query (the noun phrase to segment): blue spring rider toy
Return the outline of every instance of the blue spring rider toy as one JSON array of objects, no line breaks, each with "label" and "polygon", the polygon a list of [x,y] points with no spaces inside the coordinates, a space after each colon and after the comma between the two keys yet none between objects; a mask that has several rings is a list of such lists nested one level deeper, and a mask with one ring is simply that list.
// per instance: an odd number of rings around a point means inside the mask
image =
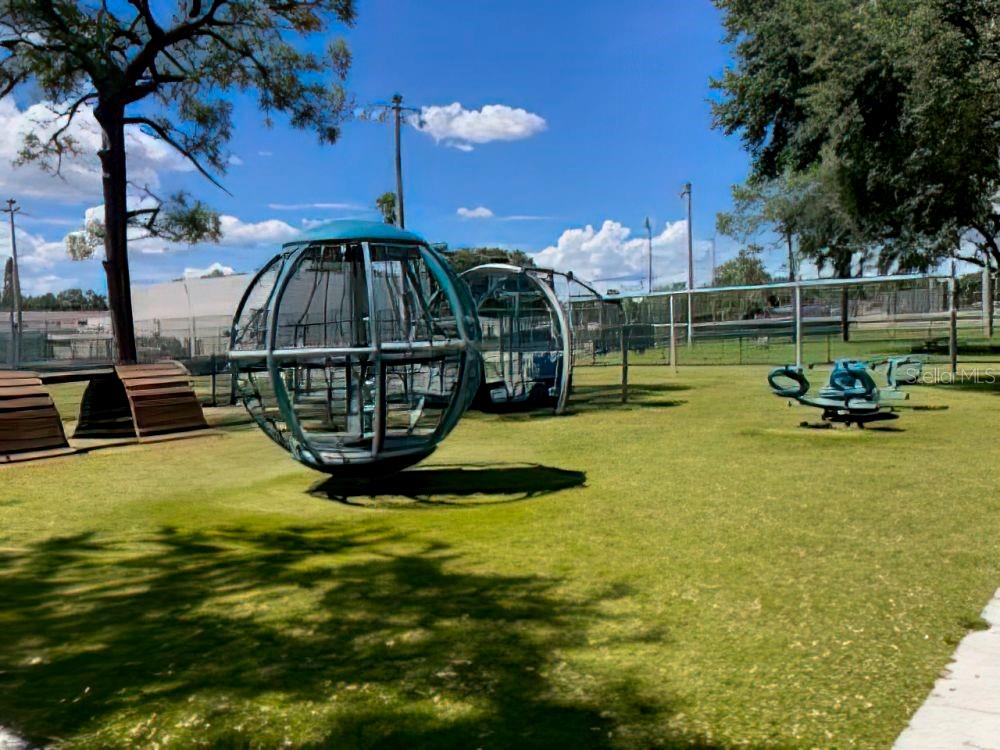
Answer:
[{"label": "blue spring rider toy", "polygon": [[[810,385],[802,367],[787,365],[776,368],[768,374],[768,383],[776,396],[794,399],[804,405],[822,409],[822,421],[830,423],[856,424],[860,429],[870,422],[898,419],[898,414],[889,402],[905,400],[910,396],[899,387],[916,382],[922,371],[923,361],[912,357],[889,357],[865,361],[844,358],[836,360],[827,384],[816,397],[807,397]],[[871,372],[881,366],[885,367],[887,386],[879,389]]]}]

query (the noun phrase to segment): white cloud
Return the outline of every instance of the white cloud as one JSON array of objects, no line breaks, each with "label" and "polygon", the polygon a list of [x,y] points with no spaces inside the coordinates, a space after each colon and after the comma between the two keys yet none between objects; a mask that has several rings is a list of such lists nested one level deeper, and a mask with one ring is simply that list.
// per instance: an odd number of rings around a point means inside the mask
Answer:
[{"label": "white cloud", "polygon": [[44,294],[50,292],[58,292],[70,288],[79,287],[79,281],[75,278],[62,277],[51,273],[39,276],[22,276],[21,281],[21,286],[22,294],[29,295],[35,295]]},{"label": "white cloud", "polygon": [[432,137],[438,142],[465,151],[471,151],[475,145],[498,141],[510,141],[528,138],[545,130],[547,126],[545,119],[538,115],[522,109],[499,104],[484,105],[480,110],[467,110],[460,103],[456,102],[448,105],[423,107],[419,120],[413,121],[416,128]]},{"label": "white cloud", "polygon": [[200,278],[218,272],[226,276],[234,274],[234,268],[224,265],[216,261],[211,264],[206,268],[200,268],[185,267],[183,274],[185,278]]},{"label": "white cloud", "polygon": [[[14,192],[23,199],[40,198],[72,202],[96,198],[102,194],[101,171],[97,153],[101,145],[100,131],[89,106],[82,106],[66,134],[76,141],[80,150],[80,155],[64,157],[60,178],[43,171],[36,165],[13,166],[27,133],[32,132],[44,139],[65,122],[57,117],[55,110],[66,109],[45,103],[35,104],[22,111],[10,96],[0,100],[0,191]],[[130,125],[126,130],[126,143],[130,181],[156,189],[160,182],[159,175],[166,171],[183,172],[191,171],[194,167],[168,145]]]},{"label": "white cloud", "polygon": [[479,206],[474,208],[470,208],[462,207],[458,208],[456,212],[459,217],[466,219],[480,219],[491,218],[495,215],[490,209],[483,206]]},{"label": "white cloud", "polygon": [[229,156],[228,164],[232,166],[242,166],[245,162],[238,156],[234,154]]},{"label": "white cloud", "polygon": [[272,152],[268,150],[260,150],[257,152],[258,156],[265,157],[265,158],[273,156],[273,152]]},{"label": "white cloud", "polygon": [[[572,272],[584,280],[618,279],[645,279],[648,266],[648,239],[642,236],[633,237],[629,228],[614,220],[605,220],[597,231],[592,225],[564,230],[555,245],[547,247],[533,256],[537,265]],[[654,283],[686,279],[687,259],[686,221],[668,222],[661,233],[653,236]],[[708,258],[710,242],[695,242],[695,262],[701,264]]]},{"label": "white cloud", "polygon": [[292,240],[300,234],[300,230],[280,220],[272,219],[256,222],[245,222],[234,216],[222,215],[220,220],[223,237],[219,244],[226,246],[266,245],[279,244]]},{"label": "white cloud", "polygon": [[354,203],[338,202],[318,202],[316,203],[302,203],[294,204],[270,203],[266,206],[272,210],[287,211],[291,211],[312,209],[335,210],[358,210],[364,208]]},{"label": "white cloud", "polygon": [[[25,231],[21,226],[16,229],[18,252],[19,268],[23,274],[42,269],[51,269],[56,262],[68,259],[65,245],[62,241],[52,242],[45,240],[42,236]],[[0,255],[11,255],[11,250],[8,232],[0,232]]]}]

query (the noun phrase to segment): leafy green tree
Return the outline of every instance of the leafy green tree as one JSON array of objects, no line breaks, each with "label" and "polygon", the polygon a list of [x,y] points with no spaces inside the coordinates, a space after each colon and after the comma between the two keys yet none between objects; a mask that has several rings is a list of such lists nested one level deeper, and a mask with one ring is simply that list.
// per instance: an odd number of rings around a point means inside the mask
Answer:
[{"label": "leafy green tree", "polygon": [[787,171],[777,179],[752,181],[732,187],[733,210],[719,213],[716,218],[717,232],[745,244],[758,241],[769,233],[774,233],[787,250],[788,280],[795,280],[797,264],[795,258],[794,243],[802,216],[803,198],[807,186],[802,179]]},{"label": "leafy green tree", "polygon": [[504,263],[525,268],[534,268],[535,264],[531,256],[520,250],[511,250],[495,247],[476,247],[472,248],[461,248],[445,253],[447,259],[457,273],[461,273],[473,267],[487,263]]},{"label": "leafy green tree", "polygon": [[771,283],[774,279],[767,271],[760,257],[762,247],[756,245],[751,245],[741,249],[735,257],[728,260],[719,265],[716,270],[716,286],[733,286],[754,285]]},{"label": "leafy green tree", "polygon": [[715,125],[727,133],[740,135],[752,158],[751,180],[771,180],[788,171],[799,174],[821,166],[832,175],[837,209],[850,219],[856,239],[878,249],[880,268],[925,269],[957,251],[961,237],[977,248],[971,262],[1000,264],[1000,207],[995,199],[1000,189],[1000,130],[996,126],[1000,103],[1000,39],[993,0],[714,0],[723,13],[727,42],[732,45],[734,65],[712,84],[721,96],[713,105]]},{"label": "leafy green tree", "polygon": [[[190,242],[217,237],[217,218],[205,206],[178,195],[161,202],[139,186],[140,202],[128,194],[125,128],[135,126],[178,151],[213,183],[229,163],[226,145],[232,132],[230,92],[254,92],[267,123],[275,111],[287,114],[293,127],[314,129],[322,142],[334,142],[351,105],[342,85],[351,60],[343,40],[333,40],[321,54],[307,37],[326,35],[333,24],[354,22],[354,0],[179,0],[175,4],[133,0],[114,4],[81,0],[3,0],[0,4],[0,97],[19,88],[58,105],[57,127],[43,135],[28,133],[20,157],[58,173],[63,157],[80,149],[67,131],[71,122],[91,109],[102,132],[103,146],[99,152],[103,175],[104,211],[102,234],[111,313],[119,361],[136,360],[127,247],[130,225],[157,235]],[[88,244],[86,235],[70,242],[70,252],[86,254]]]},{"label": "leafy green tree", "polygon": [[49,292],[38,295],[31,295],[23,296],[22,301],[23,309],[31,311],[72,311],[107,310],[107,301],[105,297],[91,290],[84,291],[78,288],[72,288],[55,293]]},{"label": "leafy green tree", "polygon": [[396,220],[396,196],[395,192],[385,192],[377,198],[375,204],[383,219],[386,224],[395,224]]}]

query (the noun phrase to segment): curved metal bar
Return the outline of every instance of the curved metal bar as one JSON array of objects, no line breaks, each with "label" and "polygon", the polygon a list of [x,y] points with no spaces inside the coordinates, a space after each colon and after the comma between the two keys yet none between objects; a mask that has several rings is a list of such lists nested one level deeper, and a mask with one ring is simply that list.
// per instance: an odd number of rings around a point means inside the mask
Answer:
[{"label": "curved metal bar", "polygon": [[554,310],[560,326],[561,337],[563,346],[560,379],[560,390],[554,412],[558,415],[564,413],[569,392],[571,372],[572,348],[572,334],[565,311],[554,291],[548,284],[543,283],[533,275],[528,274],[542,290]]},{"label": "curved metal bar", "polygon": [[[459,392],[454,394],[432,436],[432,442],[436,443],[441,437],[452,429],[471,402],[478,386],[481,363],[479,353],[472,345],[479,336],[478,317],[474,303],[470,308],[471,295],[452,269],[437,253],[428,246],[424,246],[419,249],[421,255],[440,287],[444,290],[456,319],[456,324],[459,334],[467,344],[459,360],[459,369],[455,385]],[[474,326],[475,339],[470,338],[466,323],[471,322]],[[466,322],[466,310],[471,317]]]},{"label": "curved metal bar", "polygon": [[289,446],[296,458],[312,465],[322,465],[312,453],[289,397],[275,353],[276,341],[278,333],[277,316],[280,310],[281,302],[290,281],[296,273],[304,254],[312,249],[312,244],[307,244],[290,252],[275,285],[275,291],[271,298],[271,308],[268,321],[268,341],[266,361],[279,410],[291,435]]}]

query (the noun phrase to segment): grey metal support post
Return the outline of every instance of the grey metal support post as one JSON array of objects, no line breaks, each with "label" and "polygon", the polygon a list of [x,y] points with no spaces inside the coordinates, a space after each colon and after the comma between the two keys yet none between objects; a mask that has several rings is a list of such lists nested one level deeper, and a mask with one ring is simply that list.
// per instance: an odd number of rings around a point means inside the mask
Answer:
[{"label": "grey metal support post", "polygon": [[623,323],[621,331],[622,367],[621,375],[622,393],[622,403],[627,403],[628,399],[628,338],[628,323]]},{"label": "grey metal support post", "polygon": [[983,271],[982,288],[982,306],[984,335],[988,338],[992,338],[994,329],[993,320],[994,310],[993,297],[992,278],[991,269],[988,261]]},{"label": "grey metal support post", "polygon": [[948,285],[949,293],[949,352],[950,368],[952,375],[957,374],[958,348],[957,335],[958,337],[957,322],[957,315],[958,311],[957,298],[957,288],[956,267],[953,260],[951,268],[951,274]]},{"label": "grey metal support post", "polygon": [[395,159],[396,199],[397,226],[401,229],[405,228],[405,222],[401,154],[401,129],[402,107],[402,96],[397,93],[392,98],[392,108],[394,115]]},{"label": "grey metal support post", "polygon": [[675,297],[671,294],[669,297],[669,363],[674,373],[677,369],[676,350],[675,317]]},{"label": "grey metal support post", "polygon": [[647,290],[652,293],[653,289],[653,251],[652,226],[649,217],[646,217],[645,222],[645,227],[647,231],[648,239],[648,281]]},{"label": "grey metal support post", "polygon": [[12,369],[18,369],[20,362],[21,345],[23,321],[22,316],[20,286],[14,215],[20,210],[14,199],[7,199],[7,208],[2,210],[9,215],[12,256],[12,287],[13,301],[11,315],[12,341],[11,361]]},{"label": "grey metal support post", "polygon": [[692,212],[692,185],[689,181],[684,186],[681,196],[687,198],[687,251],[688,255],[687,302],[687,346],[691,346],[693,342],[693,297],[692,293],[694,286],[693,243]]},{"label": "grey metal support post", "polygon": [[687,329],[686,342],[688,347],[693,346],[693,294],[689,291],[687,294]]},{"label": "grey metal support post", "polygon": [[796,284],[794,288],[794,326],[796,366],[801,368],[803,364],[803,359],[802,332],[803,328],[802,323],[802,307],[801,284]]}]

